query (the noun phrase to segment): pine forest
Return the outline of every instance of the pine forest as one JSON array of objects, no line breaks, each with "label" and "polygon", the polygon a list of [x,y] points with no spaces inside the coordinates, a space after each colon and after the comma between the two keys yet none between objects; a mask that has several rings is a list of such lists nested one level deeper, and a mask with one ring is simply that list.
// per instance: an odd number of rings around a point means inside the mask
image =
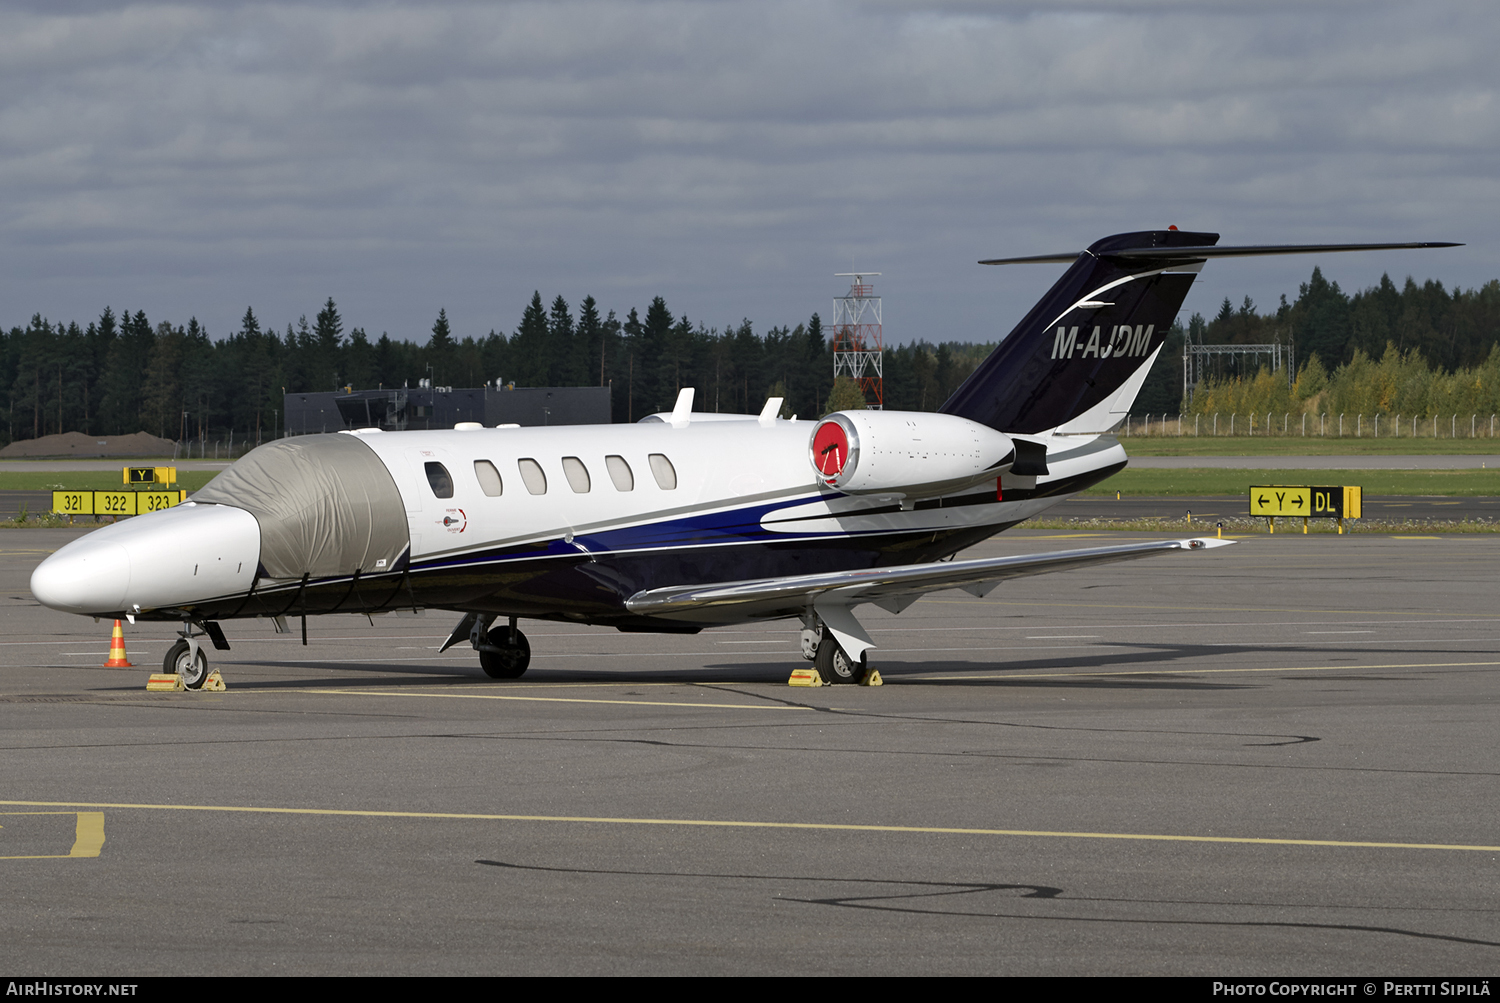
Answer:
[{"label": "pine forest", "polygon": [[[423,343],[346,328],[332,298],[314,315],[277,330],[247,308],[235,332],[209,332],[193,317],[184,324],[106,308],[88,323],[54,323],[40,316],[0,334],[0,377],[9,394],[1,435],[7,443],[66,430],[106,436],[143,431],[169,439],[261,441],[276,436],[285,393],[416,386],[425,377],[437,385],[610,386],[615,421],[626,422],[671,407],[680,387],[695,386],[699,410],[756,413],[769,395],[787,398],[783,413],[809,417],[862,403],[858,386],[834,379],[831,342],[818,313],[799,324],[756,330],[750,320],[714,328],[672,313],[662,297],[621,317],[586,295],[575,307],[559,294],[548,304],[536,293],[513,331],[456,337],[442,309]],[[1449,293],[1439,281],[1394,283],[1385,276],[1378,285],[1349,295],[1315,269],[1296,297],[1263,314],[1248,297],[1237,307],[1227,299],[1212,320],[1197,314],[1173,326],[1136,406],[1135,413],[1205,418],[1255,415],[1288,430],[1304,416],[1359,415],[1361,423],[1454,414],[1481,424],[1500,408],[1500,281]],[[892,410],[936,410],[996,344],[949,338],[929,330],[884,351],[884,405]],[[1184,398],[1182,353],[1186,342],[1208,345],[1283,343],[1294,347],[1296,368],[1278,372],[1226,356]]]}]

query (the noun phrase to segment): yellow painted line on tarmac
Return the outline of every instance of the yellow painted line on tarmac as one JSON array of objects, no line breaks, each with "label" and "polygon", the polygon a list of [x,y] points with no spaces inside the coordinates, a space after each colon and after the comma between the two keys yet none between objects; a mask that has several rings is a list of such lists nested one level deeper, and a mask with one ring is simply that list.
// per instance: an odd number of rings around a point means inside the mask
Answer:
[{"label": "yellow painted line on tarmac", "polygon": [[1500,666],[1500,661],[1476,661],[1478,662],[1412,663],[1373,665],[1359,665],[1349,664],[1318,666],[1226,668],[1216,669],[1158,669],[1111,671],[1086,670],[1046,673],[1024,673],[973,675],[923,676],[886,676],[886,683],[1046,678],[1118,676],[1196,675],[1240,673],[1341,671],[1365,671],[1379,669],[1400,669],[1462,667],[1489,667]]},{"label": "yellow painted line on tarmac", "polygon": [[1027,539],[1063,539],[1086,538],[1094,538],[1107,536],[1112,534],[1104,533],[1070,533],[1066,534],[1058,534],[1024,537]]},{"label": "yellow painted line on tarmac", "polygon": [[562,703],[657,706],[743,710],[782,710],[805,711],[813,708],[794,705],[726,703],[708,703],[689,701],[655,701],[526,696],[503,694],[473,693],[446,693],[405,690],[395,692],[351,689],[324,689],[320,688],[297,691],[315,694],[393,697],[419,697],[457,699],[503,700],[537,702],[558,702]]},{"label": "yellow painted line on tarmac", "polygon": [[1440,537],[1434,536],[1395,535],[1393,535],[1390,539],[1401,540],[1436,540]]},{"label": "yellow painted line on tarmac", "polygon": [[0,814],[9,815],[53,815],[76,814],[75,842],[68,854],[0,856],[0,860],[90,858],[99,857],[105,840],[103,811],[37,811],[33,812],[5,812]]},{"label": "yellow painted line on tarmac", "polygon": [[1073,831],[802,822],[594,816],[428,812],[410,811],[170,804],[0,801],[0,805],[113,809],[376,818],[565,823],[818,831],[844,831],[910,834],[1005,836],[1049,838],[1325,847],[1500,852],[1500,846],[1461,844],[1394,842]]},{"label": "yellow painted line on tarmac", "polygon": [[98,857],[105,842],[103,813],[98,811],[78,812],[75,836],[75,842],[70,852],[69,857]]}]

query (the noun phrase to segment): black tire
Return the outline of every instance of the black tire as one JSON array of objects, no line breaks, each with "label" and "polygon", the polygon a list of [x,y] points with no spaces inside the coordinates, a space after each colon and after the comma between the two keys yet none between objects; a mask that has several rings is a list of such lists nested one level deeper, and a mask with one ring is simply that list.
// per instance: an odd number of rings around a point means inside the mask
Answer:
[{"label": "black tire", "polygon": [[207,657],[202,648],[198,648],[196,661],[192,659],[190,647],[185,639],[179,639],[169,650],[164,659],[163,668],[164,673],[175,673],[181,677],[184,687],[188,689],[200,689],[207,679],[209,672]]},{"label": "black tire", "polygon": [[847,653],[832,637],[825,634],[818,647],[814,664],[821,677],[828,683],[849,684],[858,684],[863,677],[866,669],[866,661],[863,655],[859,661],[853,660]]},{"label": "black tire", "polygon": [[490,651],[480,650],[481,668],[492,679],[515,679],[523,675],[528,668],[531,655],[529,644],[524,634],[516,629],[513,641],[511,629],[507,626],[493,628],[487,635],[487,642],[500,650]]}]

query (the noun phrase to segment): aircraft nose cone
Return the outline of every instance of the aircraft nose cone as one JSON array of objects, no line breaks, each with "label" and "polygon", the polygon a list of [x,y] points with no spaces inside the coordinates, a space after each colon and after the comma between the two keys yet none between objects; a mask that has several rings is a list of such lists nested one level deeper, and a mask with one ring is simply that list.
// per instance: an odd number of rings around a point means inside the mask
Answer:
[{"label": "aircraft nose cone", "polygon": [[93,541],[84,537],[41,562],[31,577],[30,588],[37,599],[50,608],[73,613],[93,613],[122,609],[130,582],[131,563],[129,553],[119,544],[105,540]]},{"label": "aircraft nose cone", "polygon": [[45,606],[72,613],[119,616],[132,608],[138,611],[187,606],[247,593],[255,578],[261,537],[255,517],[246,511],[222,505],[199,505],[192,502],[101,528],[67,545],[41,563],[31,578],[31,590]]}]

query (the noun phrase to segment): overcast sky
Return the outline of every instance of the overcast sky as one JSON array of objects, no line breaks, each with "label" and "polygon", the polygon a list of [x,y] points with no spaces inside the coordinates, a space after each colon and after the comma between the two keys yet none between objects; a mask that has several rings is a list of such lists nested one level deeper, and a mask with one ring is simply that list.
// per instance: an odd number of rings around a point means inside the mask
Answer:
[{"label": "overcast sky", "polygon": [[[182,323],[194,314],[218,337],[234,331],[247,304],[279,328],[335,298],[349,327],[424,341],[441,306],[460,336],[514,329],[533,290],[577,303],[586,293],[621,314],[662,294],[673,311],[717,327],[749,317],[759,330],[824,314],[852,269],[882,272],[886,340],[990,340],[1006,332],[1062,270],[1056,265],[980,268],[977,258],[1076,250],[1109,233],[1174,225],[1223,233],[1222,243],[1463,240],[1464,249],[1329,256],[1317,262],[1348,290],[1376,283],[1383,271],[1470,287],[1500,276],[1500,5],[1493,0],[1017,3],[694,2],[90,4],[8,2],[0,20],[0,324],[24,324],[33,312],[86,324],[107,304]],[[1314,259],[1211,262],[1184,308],[1211,314],[1225,294],[1270,307],[1309,275]]]}]

